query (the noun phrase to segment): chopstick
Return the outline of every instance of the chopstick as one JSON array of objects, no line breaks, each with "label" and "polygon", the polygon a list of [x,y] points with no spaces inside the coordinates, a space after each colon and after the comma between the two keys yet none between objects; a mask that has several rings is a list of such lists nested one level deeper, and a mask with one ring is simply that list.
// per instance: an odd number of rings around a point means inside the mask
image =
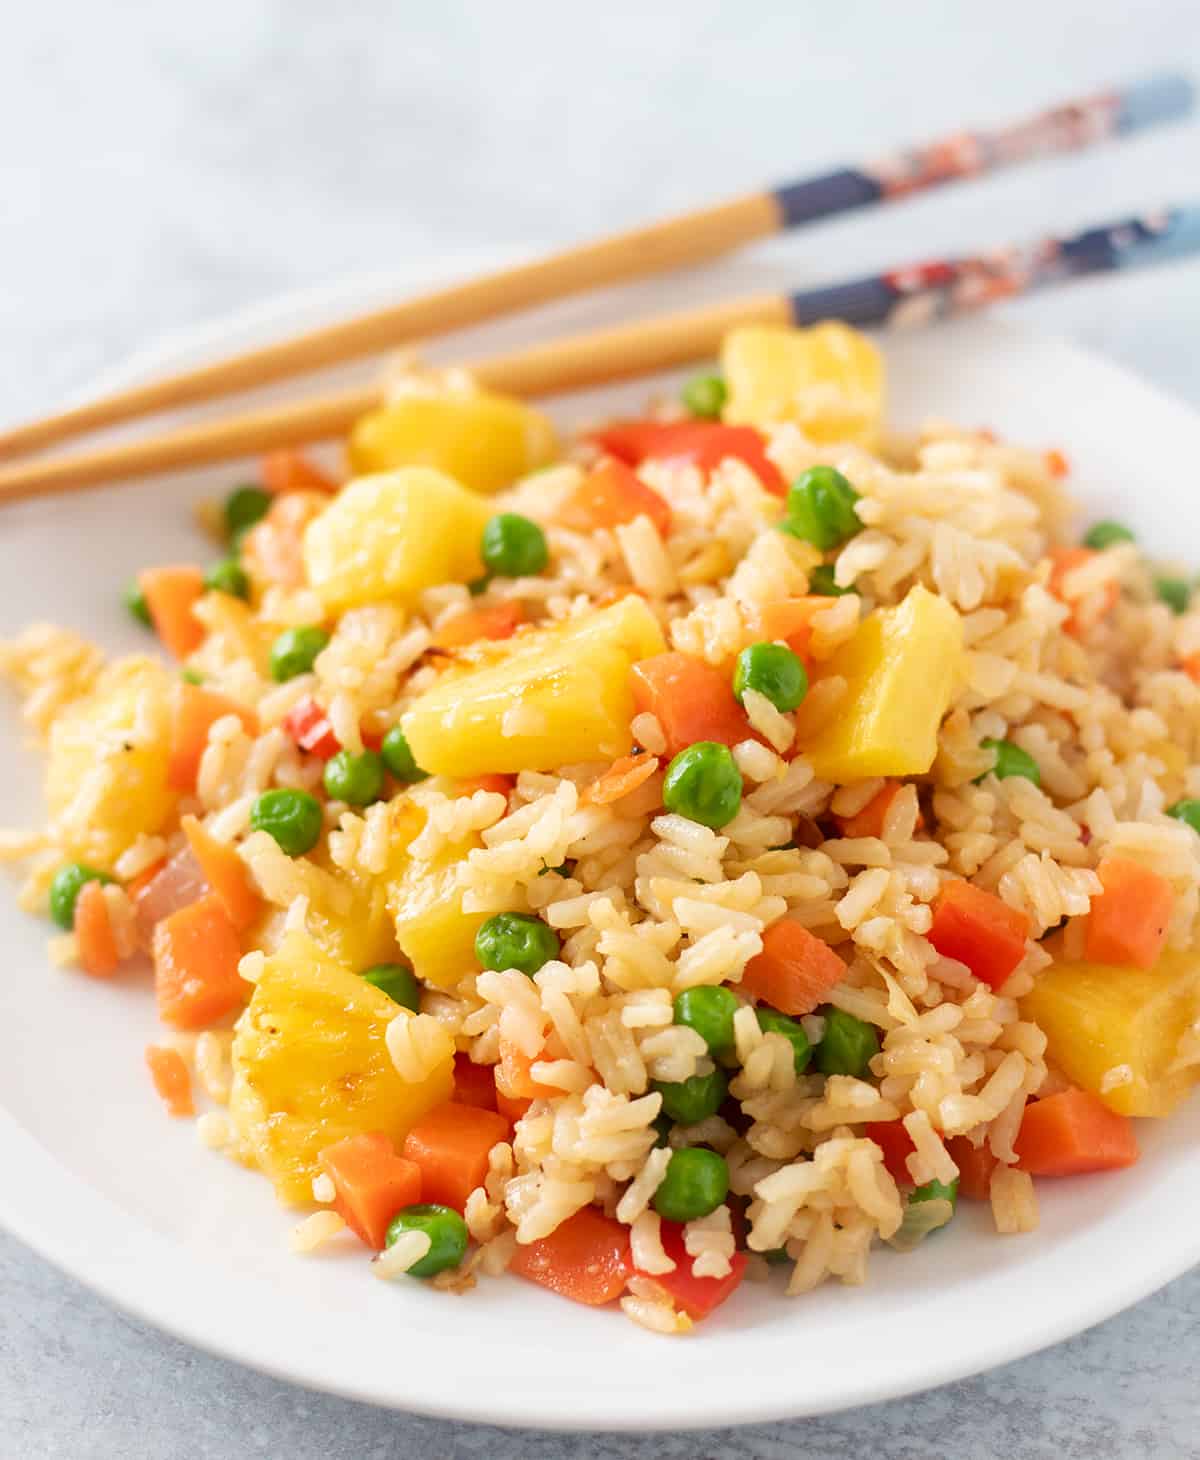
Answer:
[{"label": "chopstick", "polygon": [[[482,386],[525,396],[548,396],[636,377],[714,356],[727,329],[748,323],[810,325],[834,317],[859,326],[916,324],[946,318],[1079,276],[1169,261],[1200,253],[1200,202],[1095,227],[1067,237],[1051,237],[974,256],[930,261],[796,293],[751,296],[528,347],[463,365]],[[228,460],[267,450],[332,439],[343,435],[358,417],[381,403],[384,394],[379,388],[347,391],[205,423],[160,436],[72,455],[16,464],[0,470],[0,503]]]},{"label": "chopstick", "polygon": [[940,185],[1054,154],[1079,150],[1187,115],[1194,103],[1194,88],[1186,76],[1168,73],[1060,104],[1017,123],[993,129],[959,133],[879,159],[736,198],[604,238],[303,333],[278,342],[117,392],[0,432],[0,458],[46,448],[74,436],[141,416],[219,397],[445,333],[580,292],[711,259],[755,240],[859,208],[892,201]]}]

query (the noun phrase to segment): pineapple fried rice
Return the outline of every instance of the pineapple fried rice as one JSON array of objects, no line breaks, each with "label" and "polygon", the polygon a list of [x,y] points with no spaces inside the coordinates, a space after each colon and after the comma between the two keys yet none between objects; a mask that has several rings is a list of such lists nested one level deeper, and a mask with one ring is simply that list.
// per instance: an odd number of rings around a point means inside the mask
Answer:
[{"label": "pineapple fried rice", "polygon": [[749,1278],[781,1272],[791,1295],[833,1278],[860,1284],[877,1240],[905,1252],[953,1219],[959,1198],[988,1202],[1000,1234],[1037,1226],[1035,1179],[1125,1167],[1138,1158],[1134,1118],[1168,1116],[1200,1074],[1200,611],[1188,581],[1157,576],[1122,525],[1098,522],[1079,540],[1062,457],[939,424],[905,440],[883,432],[883,365],[870,342],[841,325],[806,330],[742,329],[726,338],[720,374],[696,378],[674,404],[560,444],[544,416],[456,377],[410,375],[350,434],[347,484],[284,452],[213,514],[231,547],[214,569],[173,563],[142,572],[128,602],[176,663],[151,654],[111,662],[74,632],[39,624],[0,648],[0,665],[47,756],[45,828],[4,833],[0,854],[27,869],[21,905],[58,923],[51,957],[98,979],[151,965],[164,1038],[146,1051],[150,1074],[171,1115],[194,1117],[201,1143],[265,1174],[283,1204],[310,1209],[289,1236],[295,1252],[356,1240],[375,1252],[374,1272],[460,1290],[507,1271],[665,1334],[685,1333]]}]

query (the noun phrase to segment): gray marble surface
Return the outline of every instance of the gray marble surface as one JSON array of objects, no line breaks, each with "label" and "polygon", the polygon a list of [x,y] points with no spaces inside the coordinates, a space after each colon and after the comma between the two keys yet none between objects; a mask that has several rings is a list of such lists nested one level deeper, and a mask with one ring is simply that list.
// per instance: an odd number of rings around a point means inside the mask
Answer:
[{"label": "gray marble surface", "polygon": [[[150,339],[283,291],[464,247],[549,244],[866,154],[970,120],[1000,119],[1044,100],[1170,63],[1200,71],[1200,8],[1186,0],[1012,0],[1005,5],[847,0],[833,6],[697,0],[584,7],[566,0],[418,4],[380,0],[207,0],[207,4],[11,0],[0,35],[0,419],[36,412]],[[1123,1316],[1044,1354],[925,1396],[797,1425],[643,1439],[503,1433],[399,1416],[300,1391],[199,1353],[125,1318],[3,1236],[0,1243],[0,1456],[195,1460],[257,1455],[303,1460],[393,1456],[575,1459],[584,1456],[876,1457],[1183,1456],[1198,1454],[1194,1351],[1200,1278],[1195,1272]],[[1200,192],[1200,127],[1194,125],[1065,165],[1049,164],[795,239],[798,281],[1080,222]],[[1033,322],[1074,335],[1200,405],[1200,265],[1089,286],[1020,306]]]}]

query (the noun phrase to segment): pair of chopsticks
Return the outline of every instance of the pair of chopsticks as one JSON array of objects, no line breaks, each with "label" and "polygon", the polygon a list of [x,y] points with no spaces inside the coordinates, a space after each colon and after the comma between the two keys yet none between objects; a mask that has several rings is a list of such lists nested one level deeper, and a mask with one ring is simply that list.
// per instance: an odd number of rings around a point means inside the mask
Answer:
[{"label": "pair of chopsticks", "polygon": [[[759,238],[1045,156],[1078,151],[1182,117],[1191,111],[1195,93],[1188,78],[1169,74],[1064,104],[1002,129],[961,133],[887,158],[745,196],[593,242],[78,405],[55,415],[0,432],[0,458],[42,450],[85,432],[219,397],[445,333],[591,289],[709,260]],[[728,329],[748,323],[807,324],[834,317],[860,326],[905,324],[947,317],[1080,275],[1154,263],[1200,251],[1200,203],[973,256],[932,261],[797,293],[750,296],[538,345],[464,364],[483,386],[525,396],[551,395],[643,375],[713,356]],[[382,399],[378,387],[309,398],[109,447],[0,468],[0,502],[336,438]]]}]

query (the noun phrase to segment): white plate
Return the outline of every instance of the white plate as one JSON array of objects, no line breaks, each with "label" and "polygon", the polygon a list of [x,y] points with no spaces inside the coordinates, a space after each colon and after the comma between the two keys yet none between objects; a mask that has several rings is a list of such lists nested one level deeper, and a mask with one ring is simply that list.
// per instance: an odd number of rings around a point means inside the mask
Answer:
[{"label": "white plate", "polygon": [[[965,1203],[951,1230],[909,1255],[876,1254],[867,1287],[828,1286],[795,1302],[749,1283],[689,1341],[671,1342],[638,1330],[617,1313],[582,1309],[515,1280],[489,1281],[463,1300],[411,1283],[378,1283],[362,1254],[297,1260],[284,1247],[292,1217],[275,1207],[266,1182],[200,1149],[189,1123],[168,1121],[151,1092],[140,1052],[156,1028],[144,973],[106,985],[46,967],[43,926],[22,916],[2,897],[0,923],[6,964],[0,984],[0,1218],[31,1246],[124,1308],[200,1346],[297,1382],[367,1401],[449,1417],[542,1427],[631,1428],[713,1426],[809,1414],[885,1399],[977,1372],[1071,1335],[1144,1296],[1200,1259],[1199,1106],[1194,1102],[1167,1126],[1141,1125],[1144,1159],[1133,1169],[1105,1177],[1041,1184],[1042,1226],[1036,1236],[998,1239],[981,1209]],[[1200,460],[1200,419],[1107,363],[992,318],[887,342],[897,420],[934,413],[1068,451],[1092,512],[1135,522],[1149,548],[1168,555],[1198,536],[1194,472],[1179,465]],[[146,645],[119,607],[119,586],[143,563],[201,552],[188,505],[238,480],[236,468],[6,508],[0,516],[0,635],[40,616],[85,630],[115,650]],[[406,277],[282,302],[145,357],[122,378],[189,363],[393,294]],[[38,818],[37,769],[8,704],[1,707],[0,801],[9,824]],[[696,297],[699,288],[687,279],[669,288],[625,290],[614,302],[576,301],[539,322],[555,330]],[[771,285],[781,276],[770,256],[705,276],[709,293]],[[529,332],[527,322],[491,333],[502,344]],[[605,397],[627,407],[635,391]]]}]

